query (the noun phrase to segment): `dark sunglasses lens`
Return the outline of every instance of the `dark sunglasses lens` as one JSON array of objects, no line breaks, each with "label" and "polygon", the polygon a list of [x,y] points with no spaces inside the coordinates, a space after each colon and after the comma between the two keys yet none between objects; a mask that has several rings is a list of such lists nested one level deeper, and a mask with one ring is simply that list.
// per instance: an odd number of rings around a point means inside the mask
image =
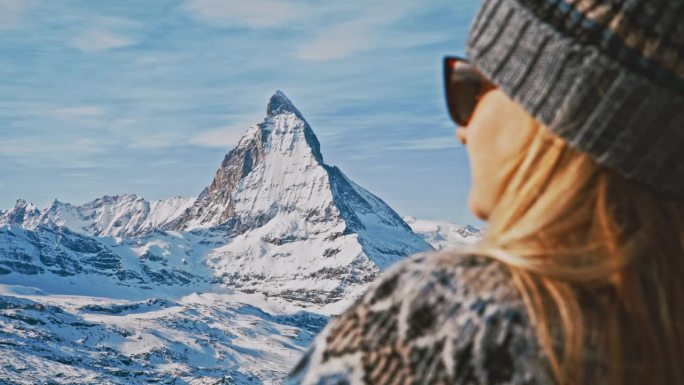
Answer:
[{"label": "dark sunglasses lens", "polygon": [[469,63],[455,59],[449,59],[445,61],[445,80],[447,103],[452,120],[459,125],[463,126],[467,124],[471,117],[477,103],[482,87],[482,83],[477,73]]},{"label": "dark sunglasses lens", "polygon": [[456,114],[458,117],[461,125],[466,125],[469,121],[475,108],[480,90],[480,84],[475,82],[461,82],[455,87],[456,109]]}]

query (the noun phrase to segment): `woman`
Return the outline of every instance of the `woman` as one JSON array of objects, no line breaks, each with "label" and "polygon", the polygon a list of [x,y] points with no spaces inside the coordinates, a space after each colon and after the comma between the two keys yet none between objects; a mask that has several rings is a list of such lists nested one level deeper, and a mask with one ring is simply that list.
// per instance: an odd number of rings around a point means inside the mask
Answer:
[{"label": "woman", "polygon": [[355,305],[330,323],[288,379],[291,383],[314,384],[684,384],[684,80],[684,3],[680,0],[484,0],[470,32],[467,49],[471,64],[459,59],[446,60],[447,99],[452,116],[459,125],[457,136],[467,147],[472,169],[471,211],[489,223],[482,242],[466,252],[415,256],[389,270]]}]

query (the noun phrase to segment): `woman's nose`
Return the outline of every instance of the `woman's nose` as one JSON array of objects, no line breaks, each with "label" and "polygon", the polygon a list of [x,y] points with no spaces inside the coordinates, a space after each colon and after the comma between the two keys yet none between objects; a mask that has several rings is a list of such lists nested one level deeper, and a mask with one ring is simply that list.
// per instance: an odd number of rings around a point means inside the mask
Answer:
[{"label": "woman's nose", "polygon": [[458,126],[456,132],[456,136],[460,142],[464,145],[466,145],[467,140],[466,139],[466,128],[464,127]]}]

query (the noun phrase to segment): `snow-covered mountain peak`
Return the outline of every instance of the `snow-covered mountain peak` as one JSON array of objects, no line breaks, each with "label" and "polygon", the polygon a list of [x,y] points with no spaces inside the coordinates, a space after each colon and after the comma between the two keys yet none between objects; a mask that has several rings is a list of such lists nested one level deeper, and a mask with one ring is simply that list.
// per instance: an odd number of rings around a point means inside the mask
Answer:
[{"label": "snow-covered mountain peak", "polygon": [[291,211],[296,208],[306,212],[323,210],[332,203],[328,176],[320,149],[320,144],[313,131],[300,112],[282,91],[277,91],[269,100],[267,114],[261,122],[250,127],[239,141],[237,146],[226,155],[212,182],[200,195],[194,205],[166,229],[189,230],[216,226],[230,222],[228,226],[239,232],[260,226],[276,216],[281,211]]},{"label": "snow-covered mountain peak", "polygon": [[27,202],[26,200],[19,198],[18,200],[17,198],[15,205],[14,210],[18,211],[22,211],[31,212],[37,210],[37,207],[31,202]]},{"label": "snow-covered mountain peak", "polygon": [[20,207],[25,207],[29,205],[29,203],[25,200],[21,198],[17,199],[15,204],[15,208]]},{"label": "snow-covered mountain peak", "polygon": [[303,119],[302,115],[298,109],[294,105],[290,99],[281,91],[277,90],[271,97],[267,106],[267,116],[273,116],[286,113],[292,113],[301,119]]},{"label": "snow-covered mountain peak", "polygon": [[0,223],[15,224],[21,224],[32,221],[40,215],[40,211],[34,204],[23,199],[17,199],[14,207],[10,210],[0,213]]},{"label": "snow-covered mountain peak", "polygon": [[[306,153],[310,152],[318,163],[323,163],[323,157],[320,148],[320,143],[313,131],[299,110],[287,96],[279,90],[270,98],[267,109],[267,115],[263,121],[258,126],[264,142],[266,142],[267,146],[271,143],[277,142],[285,145],[277,146],[272,150],[279,151],[291,152],[295,145],[301,141]],[[250,134],[249,130],[246,136]]]}]

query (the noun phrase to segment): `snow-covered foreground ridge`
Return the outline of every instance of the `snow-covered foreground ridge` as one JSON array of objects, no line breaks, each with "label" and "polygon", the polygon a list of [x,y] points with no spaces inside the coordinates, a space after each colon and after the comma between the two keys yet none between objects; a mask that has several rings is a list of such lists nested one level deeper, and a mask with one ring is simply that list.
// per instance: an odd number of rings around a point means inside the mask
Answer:
[{"label": "snow-covered foreground ridge", "polygon": [[382,200],[351,181],[338,168],[324,163],[318,140],[301,113],[280,90],[270,98],[265,119],[249,129],[222,162],[212,183],[196,198],[174,198],[149,202],[136,195],[106,196],[80,206],[56,201],[42,210],[20,199],[12,210],[0,212],[0,364],[0,383],[40,383],[50,379],[58,383],[173,383],[177,377],[186,383],[277,383],[329,316],[340,311],[356,298],[383,269],[410,254],[454,244],[469,243],[468,232],[437,223],[409,220],[418,234]]},{"label": "snow-covered foreground ridge", "polygon": [[50,295],[37,289],[20,286],[0,285],[0,384],[243,384],[278,384],[328,320],[325,316],[271,304],[259,295],[214,293],[198,293],[178,296],[173,299],[156,297],[140,300],[68,295]]}]

